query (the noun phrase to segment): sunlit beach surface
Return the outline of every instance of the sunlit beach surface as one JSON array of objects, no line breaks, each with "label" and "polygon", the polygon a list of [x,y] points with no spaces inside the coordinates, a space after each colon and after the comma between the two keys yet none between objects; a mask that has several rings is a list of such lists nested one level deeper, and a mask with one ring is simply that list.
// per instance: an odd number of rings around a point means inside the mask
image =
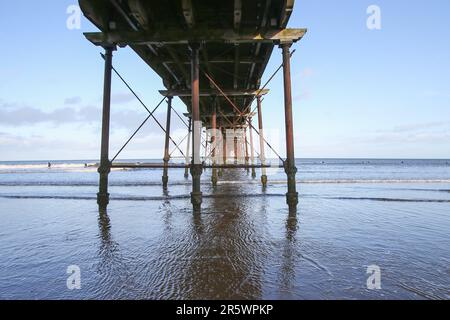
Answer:
[{"label": "sunlit beach surface", "polygon": [[[94,161],[55,161],[49,170],[47,162],[0,162],[0,299],[335,299],[449,299],[450,279],[450,160],[297,160],[300,201],[296,217],[289,216],[285,198],[286,188],[284,172],[279,169],[269,169],[269,185],[264,191],[259,182],[259,170],[256,180],[244,169],[226,169],[216,189],[211,187],[209,168],[202,176],[203,205],[202,214],[194,216],[190,202],[191,181],[185,179],[183,168],[169,171],[169,188],[165,193],[161,186],[161,169],[114,170],[110,176],[111,202],[106,212],[98,210],[96,200],[98,177]],[[367,268],[372,264],[381,268],[381,290],[367,289]],[[81,290],[69,290],[66,285],[69,265],[78,265],[81,271]]]}]

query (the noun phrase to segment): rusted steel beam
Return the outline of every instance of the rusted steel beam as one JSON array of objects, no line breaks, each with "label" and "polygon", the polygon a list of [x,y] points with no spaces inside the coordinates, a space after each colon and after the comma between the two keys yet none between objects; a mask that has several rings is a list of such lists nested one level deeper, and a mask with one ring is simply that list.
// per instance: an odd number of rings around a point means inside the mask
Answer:
[{"label": "rusted steel beam", "polygon": [[[223,153],[222,155],[223,149],[220,148],[221,145],[217,145],[217,140],[216,141],[216,149],[215,147],[216,153],[216,157],[218,161],[217,163],[221,165],[224,164],[223,161]],[[223,144],[224,144],[222,132],[223,132],[222,129],[221,120],[219,120],[220,125],[219,126],[217,132],[219,135],[219,137],[216,136],[216,140],[217,139],[219,139],[221,144]],[[223,168],[219,168],[218,172],[218,176],[219,178],[223,176]]]},{"label": "rusted steel beam", "polygon": [[[225,95],[229,97],[232,96],[258,96],[265,95],[269,93],[269,89],[259,90],[222,90],[222,93],[218,90],[212,89],[214,90],[203,90],[199,92],[199,97],[206,97],[219,95],[223,93]],[[164,96],[185,97],[192,97],[192,91],[182,90],[159,90],[160,94]]]},{"label": "rusted steel beam", "polygon": [[[244,113],[238,108],[217,84],[208,74],[204,72],[204,74],[211,83],[213,83],[216,88],[221,94],[229,103],[237,113],[237,116],[242,117]],[[262,141],[275,153],[282,162],[284,162],[282,158],[280,156],[264,138],[264,136],[261,136],[260,132],[259,132],[250,124],[249,123],[250,128],[256,131]],[[232,123],[232,127],[236,127],[236,123]],[[261,98],[260,94],[256,97]],[[248,123],[248,119],[245,119],[247,123]]]},{"label": "rusted steel beam", "polygon": [[[251,128],[249,129],[250,139],[250,164],[253,165],[255,164],[254,153],[253,135],[253,131]],[[256,176],[256,172],[254,167],[252,167],[252,178],[255,178]],[[252,125],[252,120],[250,117],[249,122],[250,126]]]},{"label": "rusted steel beam", "polygon": [[[249,163],[249,152],[248,147],[247,132],[247,128],[244,128],[244,140],[245,156],[245,164],[248,165]],[[249,168],[247,168],[247,171],[249,171]]]},{"label": "rusted steel beam", "polygon": [[[187,144],[185,162],[186,160],[186,165],[188,165],[190,162],[190,158],[189,154],[190,150],[191,134],[192,128],[192,118],[189,118],[188,131],[188,139]],[[185,173],[183,177],[188,178],[189,174],[188,167],[186,167]]]},{"label": "rusted steel beam", "polygon": [[109,204],[108,181],[108,177],[110,170],[111,163],[109,160],[109,141],[110,119],[111,93],[112,65],[112,58],[115,47],[105,47],[105,63],[104,78],[103,101],[102,124],[101,147],[100,164],[98,171],[100,176],[99,181],[99,191],[97,195],[97,202],[100,207],[105,207]]},{"label": "rusted steel beam", "polygon": [[223,126],[222,129],[222,136],[223,141],[222,145],[223,149],[223,164],[226,165],[227,163],[227,141],[226,130]]},{"label": "rusted steel beam", "polygon": [[210,142],[209,137],[209,135],[208,130],[205,130],[205,136],[204,141],[205,139],[204,154],[204,161],[206,161],[208,156],[208,152],[209,140]]},{"label": "rusted steel beam", "polygon": [[[258,119],[259,134],[260,138],[259,140],[260,142],[260,161],[262,166],[266,165],[265,164],[264,135],[263,123],[262,112],[261,97],[258,96],[257,99]],[[261,180],[263,187],[267,187],[267,176],[266,171],[263,167],[262,171]]]},{"label": "rusted steel beam", "polygon": [[168,97],[167,106],[167,111],[166,128],[165,141],[164,156],[163,160],[165,165],[163,172],[162,181],[164,190],[165,189],[167,189],[168,179],[168,165],[170,158],[170,149],[169,151],[170,143],[169,137],[170,138],[171,121],[172,101],[173,97]]},{"label": "rusted steel beam", "polygon": [[294,146],[294,132],[293,128],[292,105],[291,79],[290,66],[290,43],[280,45],[282,50],[283,62],[284,95],[285,105],[285,115],[286,137],[286,150],[287,158],[285,162],[285,171],[287,175],[288,181],[287,203],[291,213],[295,213],[298,202],[298,194],[296,190],[296,180],[295,178],[297,170],[295,163]]},{"label": "rusted steel beam", "polygon": [[200,103],[199,72],[199,44],[191,44],[190,46],[192,63],[191,64],[191,77],[192,115],[193,127],[192,134],[193,150],[192,148],[193,161],[191,167],[192,183],[191,202],[195,213],[201,212],[202,194],[200,187],[200,178],[203,170],[201,161],[200,160],[201,130],[200,111]]},{"label": "rusted steel beam", "polygon": [[234,164],[238,164],[238,138],[236,134],[236,128],[234,128]]},{"label": "rusted steel beam", "polygon": [[[202,48],[201,52],[203,59],[203,63],[206,67],[207,72],[210,74],[212,74],[211,65],[209,62],[209,58],[208,53],[206,46],[206,44],[204,44]],[[213,87],[211,83],[210,84],[210,88],[212,89]],[[200,60],[199,63],[201,63]]]},{"label": "rusted steel beam", "polygon": [[306,33],[307,29],[290,29],[270,28],[266,30],[245,29],[238,32],[230,29],[190,29],[186,30],[180,29],[169,28],[162,30],[132,31],[89,32],[84,34],[86,38],[94,44],[100,46],[115,44],[120,46],[133,45],[189,44],[190,43],[206,43],[210,42],[215,43],[262,43],[277,44],[287,42],[298,42]]},{"label": "rusted steel beam", "polygon": [[[217,125],[217,103],[214,98],[212,108],[213,108],[212,112],[211,125],[212,132],[211,130],[211,146],[212,150],[211,152],[212,160],[212,164],[216,166],[216,147],[217,139],[216,135]],[[216,186],[218,181],[217,172],[216,168],[213,168],[212,173],[211,179],[213,186]]]},{"label": "rusted steel beam", "polygon": [[220,93],[229,103],[237,113],[237,114],[242,115],[242,111],[233,103],[229,97],[218,85],[211,77],[211,76],[204,72],[204,74],[207,78],[214,86]]},{"label": "rusted steel beam", "polygon": [[[274,79],[276,75],[283,67],[283,63],[282,63],[269,78],[260,90],[263,91],[264,91],[268,84]],[[244,111],[245,112],[249,111],[253,102],[256,97],[257,96],[254,96],[245,108]],[[295,52],[295,50],[293,50],[290,55],[292,56]],[[255,109],[251,112],[255,112],[256,108]]]}]

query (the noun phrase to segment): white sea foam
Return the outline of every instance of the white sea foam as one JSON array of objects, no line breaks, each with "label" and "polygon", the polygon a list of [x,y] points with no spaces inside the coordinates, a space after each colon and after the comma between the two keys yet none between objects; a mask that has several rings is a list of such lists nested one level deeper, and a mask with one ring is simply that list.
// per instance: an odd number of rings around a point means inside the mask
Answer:
[{"label": "white sea foam", "polygon": [[[48,164],[43,163],[25,164],[0,164],[0,173],[22,173],[45,172],[53,172],[51,171],[60,172],[96,172],[98,168],[98,164],[94,163],[51,163],[51,166],[49,168]],[[112,168],[111,171],[119,171],[123,169],[117,168]]]},{"label": "white sea foam", "polygon": [[[297,179],[297,183],[306,184],[379,184],[383,183],[390,184],[413,183],[450,183],[450,179]],[[254,180],[252,181],[219,181],[218,184],[260,184],[260,180]],[[277,184],[285,184],[288,182],[285,180],[272,180],[268,179],[268,184],[276,185]]]}]

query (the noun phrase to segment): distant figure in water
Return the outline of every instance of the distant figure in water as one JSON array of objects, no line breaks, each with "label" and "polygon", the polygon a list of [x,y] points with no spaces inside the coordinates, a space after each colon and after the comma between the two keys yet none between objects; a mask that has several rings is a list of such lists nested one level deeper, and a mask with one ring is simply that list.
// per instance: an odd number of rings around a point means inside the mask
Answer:
[{"label": "distant figure in water", "polygon": [[51,166],[51,163],[49,161],[48,163],[48,167],[50,170]]},{"label": "distant figure in water", "polygon": [[88,166],[87,162],[86,164],[85,162],[84,167],[87,168]]}]

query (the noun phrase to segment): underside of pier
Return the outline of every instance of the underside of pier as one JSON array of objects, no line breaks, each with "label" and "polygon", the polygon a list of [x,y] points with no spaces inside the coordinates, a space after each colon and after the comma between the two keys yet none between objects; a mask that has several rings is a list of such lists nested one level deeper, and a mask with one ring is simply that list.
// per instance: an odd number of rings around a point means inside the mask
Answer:
[{"label": "underside of pier", "polygon": [[[212,184],[216,183],[222,169],[232,167],[229,162],[230,148],[233,152],[236,167],[251,168],[253,177],[257,167],[262,169],[261,183],[266,186],[264,147],[271,147],[263,137],[261,98],[270,92],[260,81],[276,45],[282,49],[285,97],[286,153],[288,159],[281,159],[288,178],[287,204],[294,212],[298,201],[295,186],[295,166],[294,155],[290,74],[291,45],[304,37],[307,29],[286,29],[287,25],[294,7],[294,0],[118,0],[78,0],[84,14],[100,31],[84,34],[90,42],[105,49],[105,80],[103,110],[101,162],[99,169],[100,177],[99,206],[105,206],[109,203],[108,176],[111,168],[121,166],[113,163],[117,155],[111,160],[109,156],[109,128],[111,81],[112,72],[118,73],[112,65],[112,54],[118,48],[128,46],[160,76],[165,88],[159,91],[168,103],[166,128],[159,126],[167,134],[163,162],[163,186],[167,189],[170,154],[169,149],[171,143],[176,144],[170,136],[170,126],[173,97],[179,97],[186,106],[185,116],[188,123],[188,146],[185,153],[177,146],[180,152],[186,159],[185,169],[191,172],[193,183],[191,201],[195,211],[200,211],[201,203],[200,177],[205,166],[205,160],[209,160],[209,167],[213,169]],[[203,140],[210,146],[202,146],[209,151],[202,159],[200,155],[202,129],[208,129],[211,133]],[[253,132],[260,138],[259,163],[254,159]],[[244,163],[236,163],[237,149],[243,155]],[[252,125],[252,119],[258,110],[258,123],[257,128]],[[233,135],[234,143],[225,143],[233,131],[238,133]],[[153,116],[153,111],[149,110],[149,118]],[[252,109],[254,101],[258,105]]]}]

